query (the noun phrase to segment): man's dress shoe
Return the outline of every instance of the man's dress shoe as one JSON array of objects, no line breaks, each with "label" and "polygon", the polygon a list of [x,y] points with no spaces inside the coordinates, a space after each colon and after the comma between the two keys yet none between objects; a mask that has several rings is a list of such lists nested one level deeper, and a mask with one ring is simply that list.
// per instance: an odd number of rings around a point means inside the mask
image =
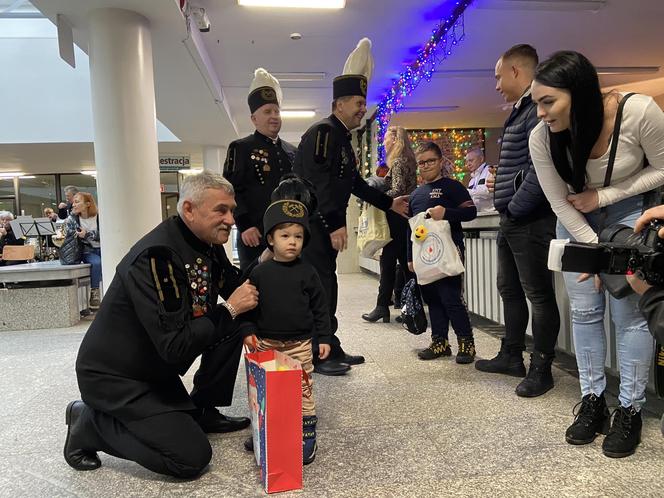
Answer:
[{"label": "man's dress shoe", "polygon": [[332,376],[336,376],[345,375],[350,369],[350,365],[336,360],[329,359],[327,360],[318,362],[314,364],[314,372],[323,375]]},{"label": "man's dress shoe", "polygon": [[98,469],[101,466],[101,462],[94,450],[85,449],[85,441],[89,436],[86,437],[83,417],[85,416],[84,412],[87,407],[82,401],[77,400],[69,403],[66,409],[66,424],[68,428],[63,452],[65,460],[72,468],[82,471]]},{"label": "man's dress shoe", "polygon": [[250,425],[250,419],[245,417],[232,417],[223,415],[215,408],[204,408],[201,415],[198,417],[197,421],[205,433],[225,433],[232,432],[244,429]]}]

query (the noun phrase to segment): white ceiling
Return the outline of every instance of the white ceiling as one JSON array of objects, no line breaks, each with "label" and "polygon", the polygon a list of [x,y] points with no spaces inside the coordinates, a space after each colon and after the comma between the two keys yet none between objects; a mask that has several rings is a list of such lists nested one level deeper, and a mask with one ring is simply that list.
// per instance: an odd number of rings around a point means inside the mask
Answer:
[{"label": "white ceiling", "polygon": [[[318,115],[313,119],[285,120],[281,136],[295,142],[310,123],[330,113],[331,81],[340,71],[347,55],[363,35],[373,39],[376,69],[369,93],[370,104],[375,104],[392,80],[427,39],[441,12],[450,7],[452,0],[348,0],[346,8],[341,11],[252,9],[238,6],[236,0],[189,0],[205,8],[213,26],[209,33],[196,33],[201,43],[198,66],[183,44],[187,29],[176,0],[35,0],[35,4],[50,18],[63,11],[73,21],[75,38],[84,51],[87,44],[86,12],[92,8],[106,6],[129,8],[144,14],[152,24],[158,118],[195,153],[200,153],[200,145],[226,145],[232,138],[252,132],[246,96],[254,68],[262,66],[273,72],[325,72],[324,81],[292,83],[284,82],[284,109],[316,109]],[[571,4],[555,1],[475,0],[465,15],[465,37],[449,58],[438,65],[439,73],[430,83],[424,82],[406,102],[407,107],[459,106],[449,112],[404,112],[393,117],[396,123],[413,128],[500,126],[507,115],[500,97],[494,90],[493,67],[501,53],[515,43],[531,43],[543,57],[558,49],[574,49],[583,52],[598,66],[664,66],[664,2],[660,0],[611,0],[597,12],[573,10],[541,10],[542,5]],[[602,76],[602,84],[640,91],[656,96],[664,95],[664,70],[653,74]],[[33,108],[52,106],[54,102],[39,102],[41,92],[32,90]],[[448,77],[446,71],[481,71],[469,77]],[[200,73],[200,60],[207,60],[208,81]],[[225,105],[214,104],[214,91],[221,93]],[[293,32],[302,33],[302,40],[294,41],[288,37]],[[0,146],[0,172],[3,168],[4,146]],[[16,88],[1,89],[3,95],[12,95]],[[67,154],[67,147],[62,147],[57,154]]]}]

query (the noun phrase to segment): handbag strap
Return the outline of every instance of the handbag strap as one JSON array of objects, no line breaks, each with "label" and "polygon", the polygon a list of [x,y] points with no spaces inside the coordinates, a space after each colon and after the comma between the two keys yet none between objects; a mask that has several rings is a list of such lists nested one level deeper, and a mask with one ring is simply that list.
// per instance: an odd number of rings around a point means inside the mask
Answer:
[{"label": "handbag strap", "polygon": [[[617,109],[609,156],[603,187],[606,188],[610,185],[618,144],[624,106],[627,100],[636,93],[632,92],[625,95],[620,102]],[[602,207],[600,211],[600,220],[598,228],[598,235],[603,230],[607,214],[606,211],[606,207]]]}]

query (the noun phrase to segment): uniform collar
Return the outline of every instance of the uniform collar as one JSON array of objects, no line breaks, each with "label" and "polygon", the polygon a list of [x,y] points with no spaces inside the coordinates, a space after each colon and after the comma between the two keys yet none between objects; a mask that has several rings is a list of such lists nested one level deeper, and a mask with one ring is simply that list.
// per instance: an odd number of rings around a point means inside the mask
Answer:
[{"label": "uniform collar", "polygon": [[253,135],[258,139],[262,140],[267,143],[275,146],[279,145],[281,140],[277,135],[277,139],[272,139],[269,137],[261,133],[256,130]]},{"label": "uniform collar", "polygon": [[345,132],[347,138],[350,140],[352,137],[351,131],[348,128],[333,112],[330,116],[330,119],[337,127]]},{"label": "uniform collar", "polygon": [[528,87],[518,100],[514,105],[515,110],[520,108],[520,107],[523,103],[523,101],[530,97],[531,93],[531,88],[529,85]]},{"label": "uniform collar", "polygon": [[206,243],[199,239],[187,226],[180,216],[176,216],[177,225],[184,238],[185,242],[195,250],[206,255],[211,255],[212,245]]}]

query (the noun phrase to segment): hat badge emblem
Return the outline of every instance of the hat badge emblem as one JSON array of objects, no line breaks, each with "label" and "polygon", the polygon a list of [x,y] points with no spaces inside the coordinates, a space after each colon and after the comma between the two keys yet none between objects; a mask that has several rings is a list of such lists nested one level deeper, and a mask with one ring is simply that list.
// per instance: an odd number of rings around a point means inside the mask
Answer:
[{"label": "hat badge emblem", "polygon": [[276,94],[274,90],[270,88],[265,88],[261,90],[261,97],[263,100],[270,101],[275,101],[276,99]]},{"label": "hat badge emblem", "polygon": [[367,80],[365,79],[361,79],[360,82],[360,88],[363,95],[364,96],[366,96],[367,92]]},{"label": "hat badge emblem", "polygon": [[285,214],[290,217],[295,218],[304,218],[304,207],[302,204],[294,202],[287,202],[289,201],[283,203],[282,209]]}]

